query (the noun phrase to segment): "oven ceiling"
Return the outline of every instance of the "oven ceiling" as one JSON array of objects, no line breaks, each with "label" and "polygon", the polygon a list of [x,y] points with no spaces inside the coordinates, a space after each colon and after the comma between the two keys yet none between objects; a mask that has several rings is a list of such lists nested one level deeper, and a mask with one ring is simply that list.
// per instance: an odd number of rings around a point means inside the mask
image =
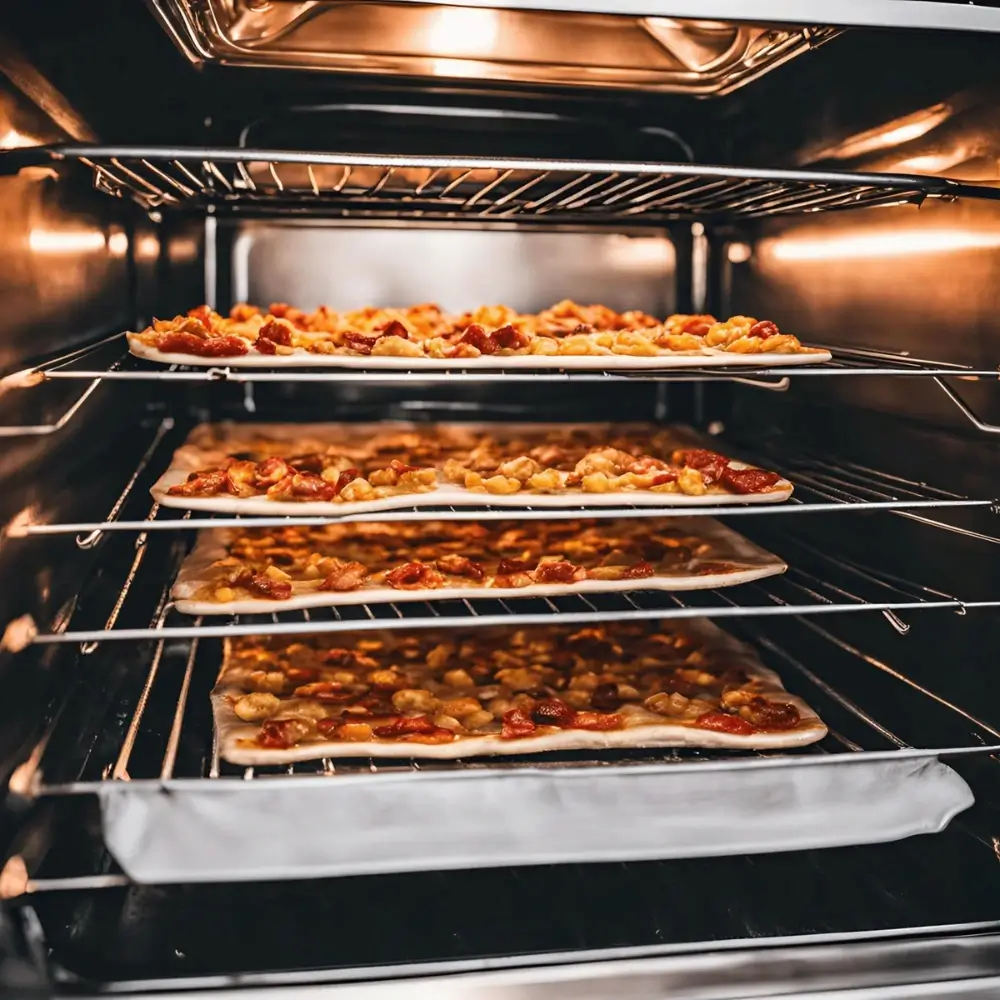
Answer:
[{"label": "oven ceiling", "polygon": [[421,77],[445,80],[470,79],[580,87],[617,88],[707,96],[726,94],[834,35],[835,28],[739,24],[718,21],[595,14],[331,0],[150,0],[151,6],[180,49],[193,62]]}]

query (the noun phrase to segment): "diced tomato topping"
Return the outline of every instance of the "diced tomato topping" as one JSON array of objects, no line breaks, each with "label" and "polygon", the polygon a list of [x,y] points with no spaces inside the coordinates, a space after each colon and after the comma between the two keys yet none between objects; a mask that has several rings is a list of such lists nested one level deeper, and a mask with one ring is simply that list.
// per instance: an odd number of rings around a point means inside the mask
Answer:
[{"label": "diced tomato topping", "polygon": [[747,709],[753,724],[759,728],[770,730],[784,730],[794,728],[800,722],[800,713],[794,704],[772,701],[760,696],[755,696],[751,701]]},{"label": "diced tomato topping", "polygon": [[214,319],[212,309],[206,305],[202,305],[192,309],[187,312],[187,316],[198,319],[210,332],[213,328]]},{"label": "diced tomato topping", "polygon": [[312,501],[329,501],[336,495],[335,485],[327,482],[319,476],[309,473],[297,473],[292,476],[290,491],[294,497]]},{"label": "diced tomato topping", "polygon": [[420,466],[406,464],[396,459],[390,461],[388,468],[395,472],[398,476],[407,473],[420,470]]},{"label": "diced tomato topping", "polygon": [[439,587],[444,582],[440,574],[430,566],[418,562],[411,562],[400,565],[385,575],[385,582],[390,586],[397,589],[417,589]]},{"label": "diced tomato topping", "polygon": [[646,578],[654,575],[654,568],[649,562],[641,561],[631,566],[626,568],[621,579],[637,579]]},{"label": "diced tomato topping", "polygon": [[369,572],[367,567],[359,562],[351,562],[337,566],[331,571],[320,585],[319,589],[323,591],[337,591],[342,592],[357,589],[364,582]]},{"label": "diced tomato topping", "polygon": [[681,332],[688,333],[698,336],[704,336],[717,321],[715,317],[710,315],[705,314],[701,315],[690,316],[681,327]]},{"label": "diced tomato topping", "polygon": [[503,714],[502,724],[501,739],[518,739],[530,736],[538,729],[535,723],[527,714],[518,709],[513,709]]},{"label": "diced tomato topping", "polygon": [[466,557],[455,554],[449,554],[436,560],[436,565],[439,570],[449,574],[477,580],[482,580],[485,576],[485,569],[483,565]]},{"label": "diced tomato topping", "polygon": [[285,600],[290,598],[292,594],[292,585],[290,581],[276,580],[262,573],[254,573],[250,570],[243,570],[233,581],[234,585],[244,588],[264,598],[276,600]]},{"label": "diced tomato topping", "polygon": [[572,582],[578,574],[578,568],[568,561],[563,560],[558,562],[546,562],[540,563],[534,573],[534,577],[537,583],[565,583]]},{"label": "diced tomato topping", "polygon": [[535,707],[532,713],[532,720],[539,725],[557,726],[563,728],[571,726],[576,713],[574,709],[561,699],[553,697],[540,701]]},{"label": "diced tomato topping", "polygon": [[517,330],[512,325],[506,325],[493,331],[489,338],[494,346],[492,353],[497,350],[508,349],[516,350],[524,348],[529,343],[527,335]]},{"label": "diced tomato topping", "polygon": [[178,496],[213,495],[226,488],[228,484],[228,476],[225,470],[219,469],[191,473],[186,481],[169,488],[168,494]]},{"label": "diced tomato topping", "polygon": [[509,325],[497,329],[488,335],[480,324],[472,324],[466,328],[457,344],[466,344],[476,348],[481,354],[492,355],[499,350],[510,349],[520,349],[528,345],[528,336]]},{"label": "diced tomato topping", "polygon": [[728,467],[723,472],[720,478],[720,483],[737,494],[748,494],[764,492],[777,484],[782,479],[777,473],[756,469],[735,469]]},{"label": "diced tomato topping", "polygon": [[409,739],[414,742],[429,742],[436,743],[449,741],[454,738],[454,733],[447,729],[435,725],[429,716],[422,715],[413,717],[398,717],[391,724],[374,728],[373,732],[376,737],[383,738],[396,738]]},{"label": "diced tomato topping", "polygon": [[409,332],[403,323],[398,320],[393,320],[380,330],[380,337],[395,336],[404,339],[409,339]]},{"label": "diced tomato topping", "polygon": [[654,475],[650,486],[657,486],[676,481],[678,477],[677,472],[667,472]]},{"label": "diced tomato topping", "polygon": [[261,328],[258,334],[258,338],[255,344],[256,349],[261,353],[272,355],[276,353],[276,345],[292,347],[291,332],[287,325],[269,319]]},{"label": "diced tomato topping", "polygon": [[753,725],[738,716],[716,711],[711,711],[698,716],[693,725],[699,728],[722,732],[737,735],[750,735],[757,731]]},{"label": "diced tomato topping", "polygon": [[610,682],[598,685],[591,694],[591,707],[603,712],[615,712],[621,705],[621,699],[619,695],[617,683]]},{"label": "diced tomato topping", "polygon": [[323,457],[316,453],[307,454],[289,457],[286,464],[296,471],[313,473],[319,475],[323,470]]},{"label": "diced tomato topping", "polygon": [[365,355],[370,355],[375,344],[379,338],[377,337],[369,337],[357,332],[350,331],[343,334],[343,343],[345,347],[357,353]]},{"label": "diced tomato topping", "polygon": [[354,468],[350,468],[340,474],[334,486],[335,495],[339,496],[343,489],[351,482],[359,478],[361,474],[359,469]]},{"label": "diced tomato topping", "polygon": [[266,748],[285,749],[293,745],[295,741],[292,729],[292,720],[269,720],[264,721],[261,726],[261,730],[257,740],[260,745]]},{"label": "diced tomato topping", "polygon": [[706,482],[713,483],[719,480],[729,463],[729,458],[712,451],[701,449],[692,449],[681,452],[677,457],[679,462],[683,464],[701,471]]},{"label": "diced tomato topping", "polygon": [[774,322],[770,321],[760,321],[751,326],[748,332],[748,336],[766,339],[780,334],[780,330]]},{"label": "diced tomato topping", "polygon": [[533,571],[537,564],[522,560],[504,558],[500,560],[497,569],[497,576],[508,576],[523,573],[528,573]]},{"label": "diced tomato topping", "polygon": [[249,349],[247,341],[235,335],[226,335],[201,338],[193,334],[181,332],[169,332],[158,335],[156,345],[161,352],[187,354],[204,357],[233,357],[247,354]]}]

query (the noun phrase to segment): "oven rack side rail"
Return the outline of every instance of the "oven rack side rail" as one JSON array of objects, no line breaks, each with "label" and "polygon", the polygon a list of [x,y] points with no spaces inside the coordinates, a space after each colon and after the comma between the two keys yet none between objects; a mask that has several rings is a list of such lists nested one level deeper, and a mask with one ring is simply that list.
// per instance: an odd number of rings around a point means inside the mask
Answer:
[{"label": "oven rack side rail", "polygon": [[729,382],[782,393],[790,388],[792,377],[890,376],[930,378],[970,424],[984,434],[1000,434],[1000,426],[984,421],[946,379],[977,380],[1000,378],[1000,367],[987,369],[864,348],[817,345],[834,354],[832,361],[808,365],[690,367],[665,370],[546,370],[504,369],[501,359],[494,369],[419,370],[351,369],[244,369],[223,364],[209,367],[158,365],[118,350],[125,335],[120,332],[0,378],[0,396],[11,390],[36,388],[47,383],[86,381],[85,390],[61,411],[38,424],[0,426],[0,437],[41,436],[58,433],[78,415],[84,404],[103,383],[132,382],[177,383],[229,382],[244,385],[249,393],[255,384],[321,384],[422,385],[512,384],[521,382],[610,384],[624,382]]},{"label": "oven rack side rail", "polygon": [[[828,614],[880,613],[898,634],[908,633],[910,626],[901,613],[949,610],[962,615],[974,610],[1000,608],[1000,598],[970,600],[826,553],[799,539],[789,537],[786,554],[791,567],[785,574],[729,588],[681,592],[641,590],[555,596],[490,597],[369,603],[277,612],[192,618],[175,610],[171,595],[172,585],[189,545],[183,536],[174,536],[165,560],[146,560],[150,537],[140,534],[121,588],[106,614],[89,607],[84,622],[78,612],[45,629],[27,614],[7,624],[0,645],[0,651],[18,652],[32,645],[76,644],[87,654],[106,641],[180,640],[258,635],[288,635],[447,627],[478,627],[605,623],[609,621],[662,621],[698,618],[725,619],[803,618]],[[155,572],[159,590],[155,613],[147,625],[123,625],[119,622],[137,580]]]},{"label": "oven rack side rail", "polygon": [[809,454],[779,455],[768,451],[751,454],[737,448],[737,456],[761,467],[774,469],[796,486],[792,498],[781,504],[740,504],[734,501],[709,507],[637,506],[624,499],[620,505],[604,507],[568,502],[564,507],[505,507],[486,504],[464,507],[436,504],[428,496],[412,507],[373,512],[313,515],[254,516],[201,513],[167,507],[155,501],[146,507],[141,499],[169,463],[171,454],[182,439],[173,418],[165,418],[151,427],[149,441],[115,501],[103,518],[47,522],[37,510],[25,509],[5,527],[4,536],[11,539],[73,534],[80,549],[94,548],[108,532],[174,532],[205,528],[318,527],[333,523],[401,522],[434,520],[451,521],[599,519],[704,516],[786,515],[884,510],[941,530],[993,544],[1000,544],[1000,536],[927,516],[932,510],[971,509],[1000,513],[1000,499],[972,497],[847,461],[838,461]]},{"label": "oven rack side rail", "polygon": [[679,219],[746,219],[898,204],[920,204],[926,197],[1000,199],[998,190],[952,179],[913,175],[770,169],[663,162],[409,155],[202,147],[59,145],[13,151],[0,158],[0,170],[73,162],[91,170],[96,188],[116,197],[129,197],[148,210],[166,207],[249,214],[326,216],[342,219],[494,224],[648,225]]}]

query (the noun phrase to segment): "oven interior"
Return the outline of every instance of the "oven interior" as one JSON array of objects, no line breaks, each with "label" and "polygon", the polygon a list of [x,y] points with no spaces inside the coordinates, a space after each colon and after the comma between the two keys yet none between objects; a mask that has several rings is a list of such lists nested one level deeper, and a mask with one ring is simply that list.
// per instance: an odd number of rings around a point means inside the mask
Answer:
[{"label": "oven interior", "polygon": [[[0,203],[3,209],[0,415],[2,696],[4,976],[40,990],[114,992],[268,983],[344,982],[714,952],[755,953],[755,975],[776,982],[798,958],[768,965],[767,948],[850,943],[854,960],[822,971],[831,987],[997,972],[997,761],[981,748],[1000,745],[994,658],[998,628],[996,333],[1000,206],[997,202],[997,35],[895,29],[630,23],[544,18],[497,27],[495,61],[474,76],[450,63],[486,59],[449,35],[414,55],[417,22],[372,45],[393,5],[205,3],[103,3],[104,13],[65,0],[4,14]],[[790,563],[788,575],[726,591],[509,601],[502,607],[436,609],[420,603],[356,610],[396,627],[481,617],[610,619],[625,612],[700,608],[744,639],[831,725],[817,755],[935,749],[973,788],[977,802],[939,833],[881,845],[717,858],[426,872],[297,881],[148,885],[132,883],[105,849],[95,789],[118,780],[280,780],[276,768],[248,774],[214,756],[209,702],[223,631],[201,628],[169,608],[169,584],[195,533],[177,513],[153,508],[147,491],[194,423],[219,419],[657,420],[691,424],[796,482],[796,506],[763,517],[735,507],[721,519]],[[649,311],[763,315],[838,353],[825,371],[658,378],[338,378],[247,381],[201,371],[159,378],[129,362],[118,334],[206,301],[223,311],[239,300],[353,307],[435,299],[456,310],[496,300],[535,310],[563,297]],[[628,46],[670,35],[647,79],[628,71],[635,50],[607,51],[603,71],[580,74],[539,57],[570,27],[589,45],[603,27]],[[749,971],[674,970],[674,990],[737,988]],[[603,759],[632,765],[737,757],[708,751],[626,751]],[[646,183],[648,198],[631,214],[610,192]],[[620,164],[680,164],[643,181]],[[917,950],[888,964],[877,947],[887,939]],[[488,180],[463,176],[469,156],[495,164]],[[545,766],[582,766],[595,755],[546,754]],[[984,950],[937,953],[930,942],[972,941]],[[328,773],[411,768],[359,760]],[[394,157],[432,164],[416,181]],[[265,631],[291,614],[235,622]],[[917,175],[894,187],[869,174]]]}]

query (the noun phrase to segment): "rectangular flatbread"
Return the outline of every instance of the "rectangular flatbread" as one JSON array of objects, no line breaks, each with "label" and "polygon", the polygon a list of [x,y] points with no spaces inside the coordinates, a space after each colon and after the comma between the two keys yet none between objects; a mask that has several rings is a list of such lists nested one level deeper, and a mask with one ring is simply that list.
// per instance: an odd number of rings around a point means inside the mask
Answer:
[{"label": "rectangular flatbread", "polygon": [[221,756],[239,766],[277,765],[322,758],[353,757],[460,758],[488,755],[518,755],[557,750],[599,750],[636,747],[684,747],[767,749],[799,747],[822,739],[828,730],[808,704],[784,690],[778,676],[761,664],[754,651],[702,618],[681,623],[619,622],[593,627],[549,626],[326,633],[290,641],[276,637],[242,637],[226,640],[223,666],[211,697]]},{"label": "rectangular flatbread", "polygon": [[704,446],[709,443],[688,429],[647,424],[520,424],[383,422],[311,424],[206,424],[195,428],[150,492],[161,505],[183,509],[254,515],[334,515],[433,505],[534,507],[599,506],[710,506],[734,501],[772,503],[789,499],[793,486],[777,473],[753,467]]},{"label": "rectangular flatbread", "polygon": [[672,315],[663,320],[638,311],[619,313],[600,305],[584,306],[565,300],[537,314],[524,314],[505,306],[488,306],[463,314],[448,314],[432,303],[399,309],[365,309],[343,313],[322,306],[310,314],[280,302],[263,309],[240,303],[225,317],[203,305],[171,320],[157,320],[145,331],[127,334],[131,354],[157,363],[238,368],[294,368],[309,367],[375,370],[452,370],[492,368],[516,369],[639,370],[734,365],[770,366],[830,361],[830,352],[803,346],[795,336],[781,332],[774,323],[737,315],[721,323],[709,315]]},{"label": "rectangular flatbread", "polygon": [[489,597],[545,596],[629,590],[689,590],[731,586],[785,572],[784,562],[710,518],[644,518],[640,519],[456,522],[336,523],[317,528],[231,529],[204,530],[182,567],[172,592],[178,610],[191,615],[249,614],[354,604]]}]

